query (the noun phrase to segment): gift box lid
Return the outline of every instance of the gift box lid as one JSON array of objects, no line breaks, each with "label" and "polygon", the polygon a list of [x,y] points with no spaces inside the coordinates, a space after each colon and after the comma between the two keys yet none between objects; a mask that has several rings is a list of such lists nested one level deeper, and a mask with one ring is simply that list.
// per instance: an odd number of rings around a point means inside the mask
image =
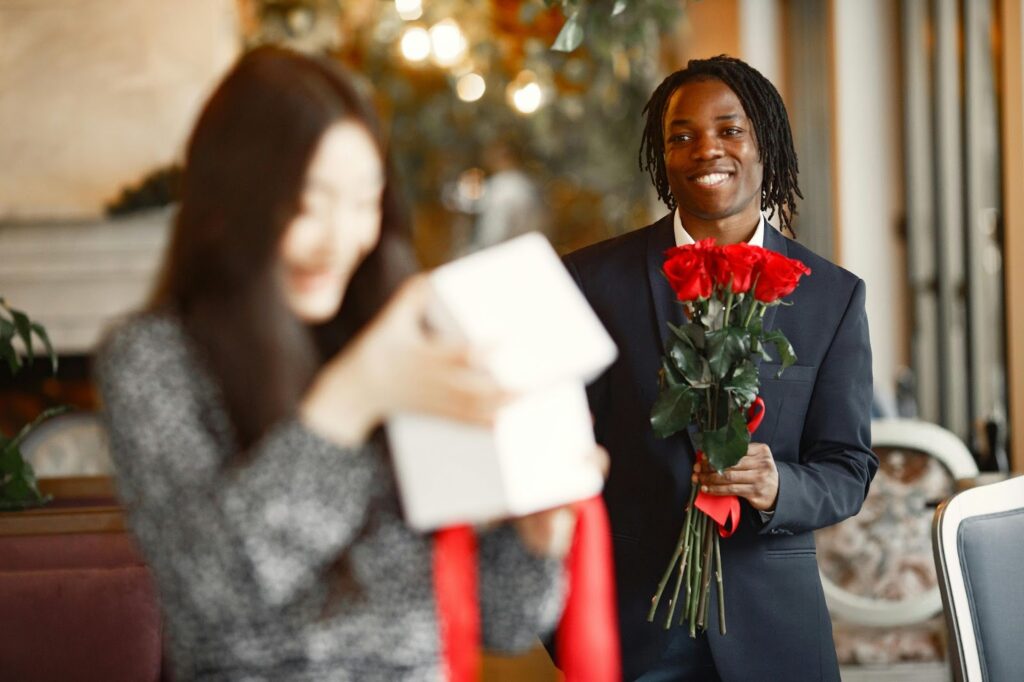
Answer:
[{"label": "gift box lid", "polygon": [[548,241],[540,233],[532,232],[436,268],[429,276],[435,295],[429,315],[431,324],[441,331],[485,349],[479,363],[491,372],[502,386],[511,390],[525,391],[569,379],[592,380],[615,360],[617,348]]}]

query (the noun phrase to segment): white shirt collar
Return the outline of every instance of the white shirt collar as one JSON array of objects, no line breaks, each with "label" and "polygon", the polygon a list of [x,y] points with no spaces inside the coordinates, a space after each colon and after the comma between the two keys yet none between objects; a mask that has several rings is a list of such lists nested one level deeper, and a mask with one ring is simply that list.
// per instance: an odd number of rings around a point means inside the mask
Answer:
[{"label": "white shirt collar", "polygon": [[[676,246],[680,246],[689,245],[695,243],[693,239],[683,226],[678,208],[674,212],[674,226],[675,242]],[[761,219],[754,233],[747,243],[753,246],[763,247],[764,243],[764,239],[767,222],[765,215],[761,213]]]}]

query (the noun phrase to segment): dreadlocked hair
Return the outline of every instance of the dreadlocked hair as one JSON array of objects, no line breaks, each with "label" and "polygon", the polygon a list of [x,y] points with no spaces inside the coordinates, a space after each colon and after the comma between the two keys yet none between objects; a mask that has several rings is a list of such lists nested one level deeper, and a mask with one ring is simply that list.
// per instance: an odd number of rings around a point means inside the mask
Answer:
[{"label": "dreadlocked hair", "polygon": [[673,211],[677,204],[671,192],[665,162],[663,117],[671,95],[685,83],[713,79],[721,81],[736,94],[753,127],[760,160],[763,166],[761,209],[769,211],[769,218],[779,213],[783,227],[794,236],[792,221],[797,212],[796,198],[803,198],[797,182],[798,164],[786,109],[778,90],[761,73],[741,60],[723,54],[706,60],[689,60],[686,68],[671,74],[657,87],[643,110],[646,120],[639,152],[639,167],[649,174],[661,200]]}]

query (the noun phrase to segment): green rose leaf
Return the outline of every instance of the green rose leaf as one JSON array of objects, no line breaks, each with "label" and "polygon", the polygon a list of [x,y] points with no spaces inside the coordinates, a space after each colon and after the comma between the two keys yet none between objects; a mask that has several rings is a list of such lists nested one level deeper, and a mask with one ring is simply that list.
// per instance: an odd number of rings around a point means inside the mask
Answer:
[{"label": "green rose leaf", "polygon": [[706,342],[704,329],[701,325],[694,323],[688,323],[678,327],[668,322],[670,328],[678,338],[698,351],[704,350]]},{"label": "green rose leaf", "polygon": [[663,356],[662,359],[662,372],[661,376],[664,378],[664,382],[661,384],[663,388],[666,386],[673,386],[681,384],[685,382],[685,377],[682,376],[678,370],[673,364],[669,362],[667,358]]},{"label": "green rose leaf", "polygon": [[673,340],[668,350],[668,355],[680,375],[692,386],[698,388],[707,386],[711,378],[707,366],[707,361],[694,349],[686,342],[679,340]]},{"label": "green rose leaf", "polygon": [[703,432],[702,448],[710,463],[717,471],[721,472],[734,465],[746,454],[750,439],[743,413],[737,410],[730,415],[729,422],[722,428],[712,431]]},{"label": "green rose leaf", "polygon": [[792,346],[781,330],[772,330],[765,335],[765,340],[770,343],[774,344],[781,362],[781,368],[777,376],[781,376],[783,370],[794,364],[797,358]]},{"label": "green rose leaf", "polygon": [[707,333],[707,356],[712,376],[720,380],[725,379],[732,366],[748,356],[750,352],[749,339],[741,328],[729,327]]},{"label": "green rose leaf", "polygon": [[664,438],[686,428],[692,420],[692,410],[695,396],[693,391],[687,384],[679,384],[670,387],[661,392],[652,409],[651,422],[654,431],[659,437]]},{"label": "green rose leaf", "polygon": [[752,361],[747,360],[736,366],[732,373],[722,384],[723,389],[731,394],[736,400],[737,404],[741,407],[749,406],[758,395],[759,379],[757,370]]}]

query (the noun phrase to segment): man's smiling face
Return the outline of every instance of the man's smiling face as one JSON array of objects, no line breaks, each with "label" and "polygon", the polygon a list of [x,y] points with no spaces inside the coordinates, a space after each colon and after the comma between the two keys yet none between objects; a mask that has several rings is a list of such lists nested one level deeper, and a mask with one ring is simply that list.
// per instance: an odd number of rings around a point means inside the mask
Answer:
[{"label": "man's smiling face", "polygon": [[737,216],[742,221],[754,225],[759,218],[763,168],[752,124],[733,90],[716,78],[685,83],[673,92],[666,107],[663,119],[665,162],[670,187],[680,211],[683,224],[714,222]]}]

